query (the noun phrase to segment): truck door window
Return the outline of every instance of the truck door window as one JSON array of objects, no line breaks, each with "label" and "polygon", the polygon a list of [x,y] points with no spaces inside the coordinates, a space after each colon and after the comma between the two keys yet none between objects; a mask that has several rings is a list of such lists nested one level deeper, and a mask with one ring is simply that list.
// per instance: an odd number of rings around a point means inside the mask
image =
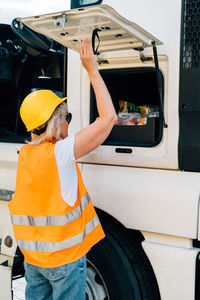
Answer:
[{"label": "truck door window", "polygon": [[0,98],[1,102],[0,117],[0,142],[19,143],[23,143],[31,135],[27,131],[19,115],[19,108],[24,98],[31,92],[38,89],[51,89],[61,97],[63,96],[63,47],[60,45],[55,43],[54,52],[44,53],[38,54],[29,48],[29,53],[23,49],[28,47],[23,45],[19,39],[7,24],[0,24]]},{"label": "truck door window", "polygon": [[95,5],[101,4],[103,0],[71,0],[71,9],[78,8],[86,6]]}]

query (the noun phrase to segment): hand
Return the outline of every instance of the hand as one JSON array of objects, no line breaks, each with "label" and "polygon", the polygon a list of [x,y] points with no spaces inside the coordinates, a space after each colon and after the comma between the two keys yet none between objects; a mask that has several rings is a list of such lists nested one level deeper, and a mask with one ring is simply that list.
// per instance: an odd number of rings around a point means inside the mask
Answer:
[{"label": "hand", "polygon": [[79,41],[78,47],[79,55],[80,53],[80,58],[82,62],[82,64],[86,70],[89,74],[93,74],[96,72],[98,72],[98,68],[97,64],[93,51],[91,41],[87,40],[85,40],[82,44],[82,41]]}]

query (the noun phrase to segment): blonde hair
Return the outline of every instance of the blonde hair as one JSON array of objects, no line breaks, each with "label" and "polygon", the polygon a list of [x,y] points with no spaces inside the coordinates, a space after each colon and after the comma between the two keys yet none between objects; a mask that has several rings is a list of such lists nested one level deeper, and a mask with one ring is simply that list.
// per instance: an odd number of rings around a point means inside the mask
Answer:
[{"label": "blonde hair", "polygon": [[[68,113],[68,109],[67,104],[66,102],[62,102],[55,110],[52,115],[47,124],[47,128],[45,132],[39,135],[37,135],[32,132],[31,133],[31,141],[26,141],[26,143],[34,145],[37,145],[47,141],[49,142],[56,143],[60,138],[60,130],[61,132],[60,125],[66,120],[66,116]],[[45,124],[44,124],[39,127],[36,129],[41,129],[45,127]]]}]

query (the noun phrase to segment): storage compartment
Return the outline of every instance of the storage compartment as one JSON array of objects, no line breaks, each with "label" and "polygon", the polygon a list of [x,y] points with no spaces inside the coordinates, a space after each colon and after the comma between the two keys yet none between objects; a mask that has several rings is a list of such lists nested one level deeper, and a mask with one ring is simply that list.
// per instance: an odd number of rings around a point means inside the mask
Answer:
[{"label": "storage compartment", "polygon": [[[118,125],[115,124],[110,134],[103,144],[108,145],[135,146],[139,146],[148,147],[157,145],[161,141],[162,135],[162,123],[160,109],[160,102],[157,85],[155,68],[130,68],[128,69],[121,69],[103,70],[100,72],[109,91],[117,114],[118,114]],[[91,86],[90,118],[90,123],[94,122],[98,115],[95,96],[93,89]],[[164,86],[162,73],[161,75],[162,79],[162,92]],[[120,121],[124,119],[127,121]]]}]

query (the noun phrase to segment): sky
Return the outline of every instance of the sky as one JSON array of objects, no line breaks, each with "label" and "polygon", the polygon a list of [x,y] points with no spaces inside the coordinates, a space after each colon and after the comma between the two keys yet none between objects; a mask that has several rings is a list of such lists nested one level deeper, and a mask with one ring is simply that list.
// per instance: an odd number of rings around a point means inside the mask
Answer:
[{"label": "sky", "polygon": [[70,9],[70,0],[0,0],[0,23],[3,23],[10,24],[13,19],[17,17],[23,17],[34,16],[38,14],[42,14],[54,12],[57,12]]}]

